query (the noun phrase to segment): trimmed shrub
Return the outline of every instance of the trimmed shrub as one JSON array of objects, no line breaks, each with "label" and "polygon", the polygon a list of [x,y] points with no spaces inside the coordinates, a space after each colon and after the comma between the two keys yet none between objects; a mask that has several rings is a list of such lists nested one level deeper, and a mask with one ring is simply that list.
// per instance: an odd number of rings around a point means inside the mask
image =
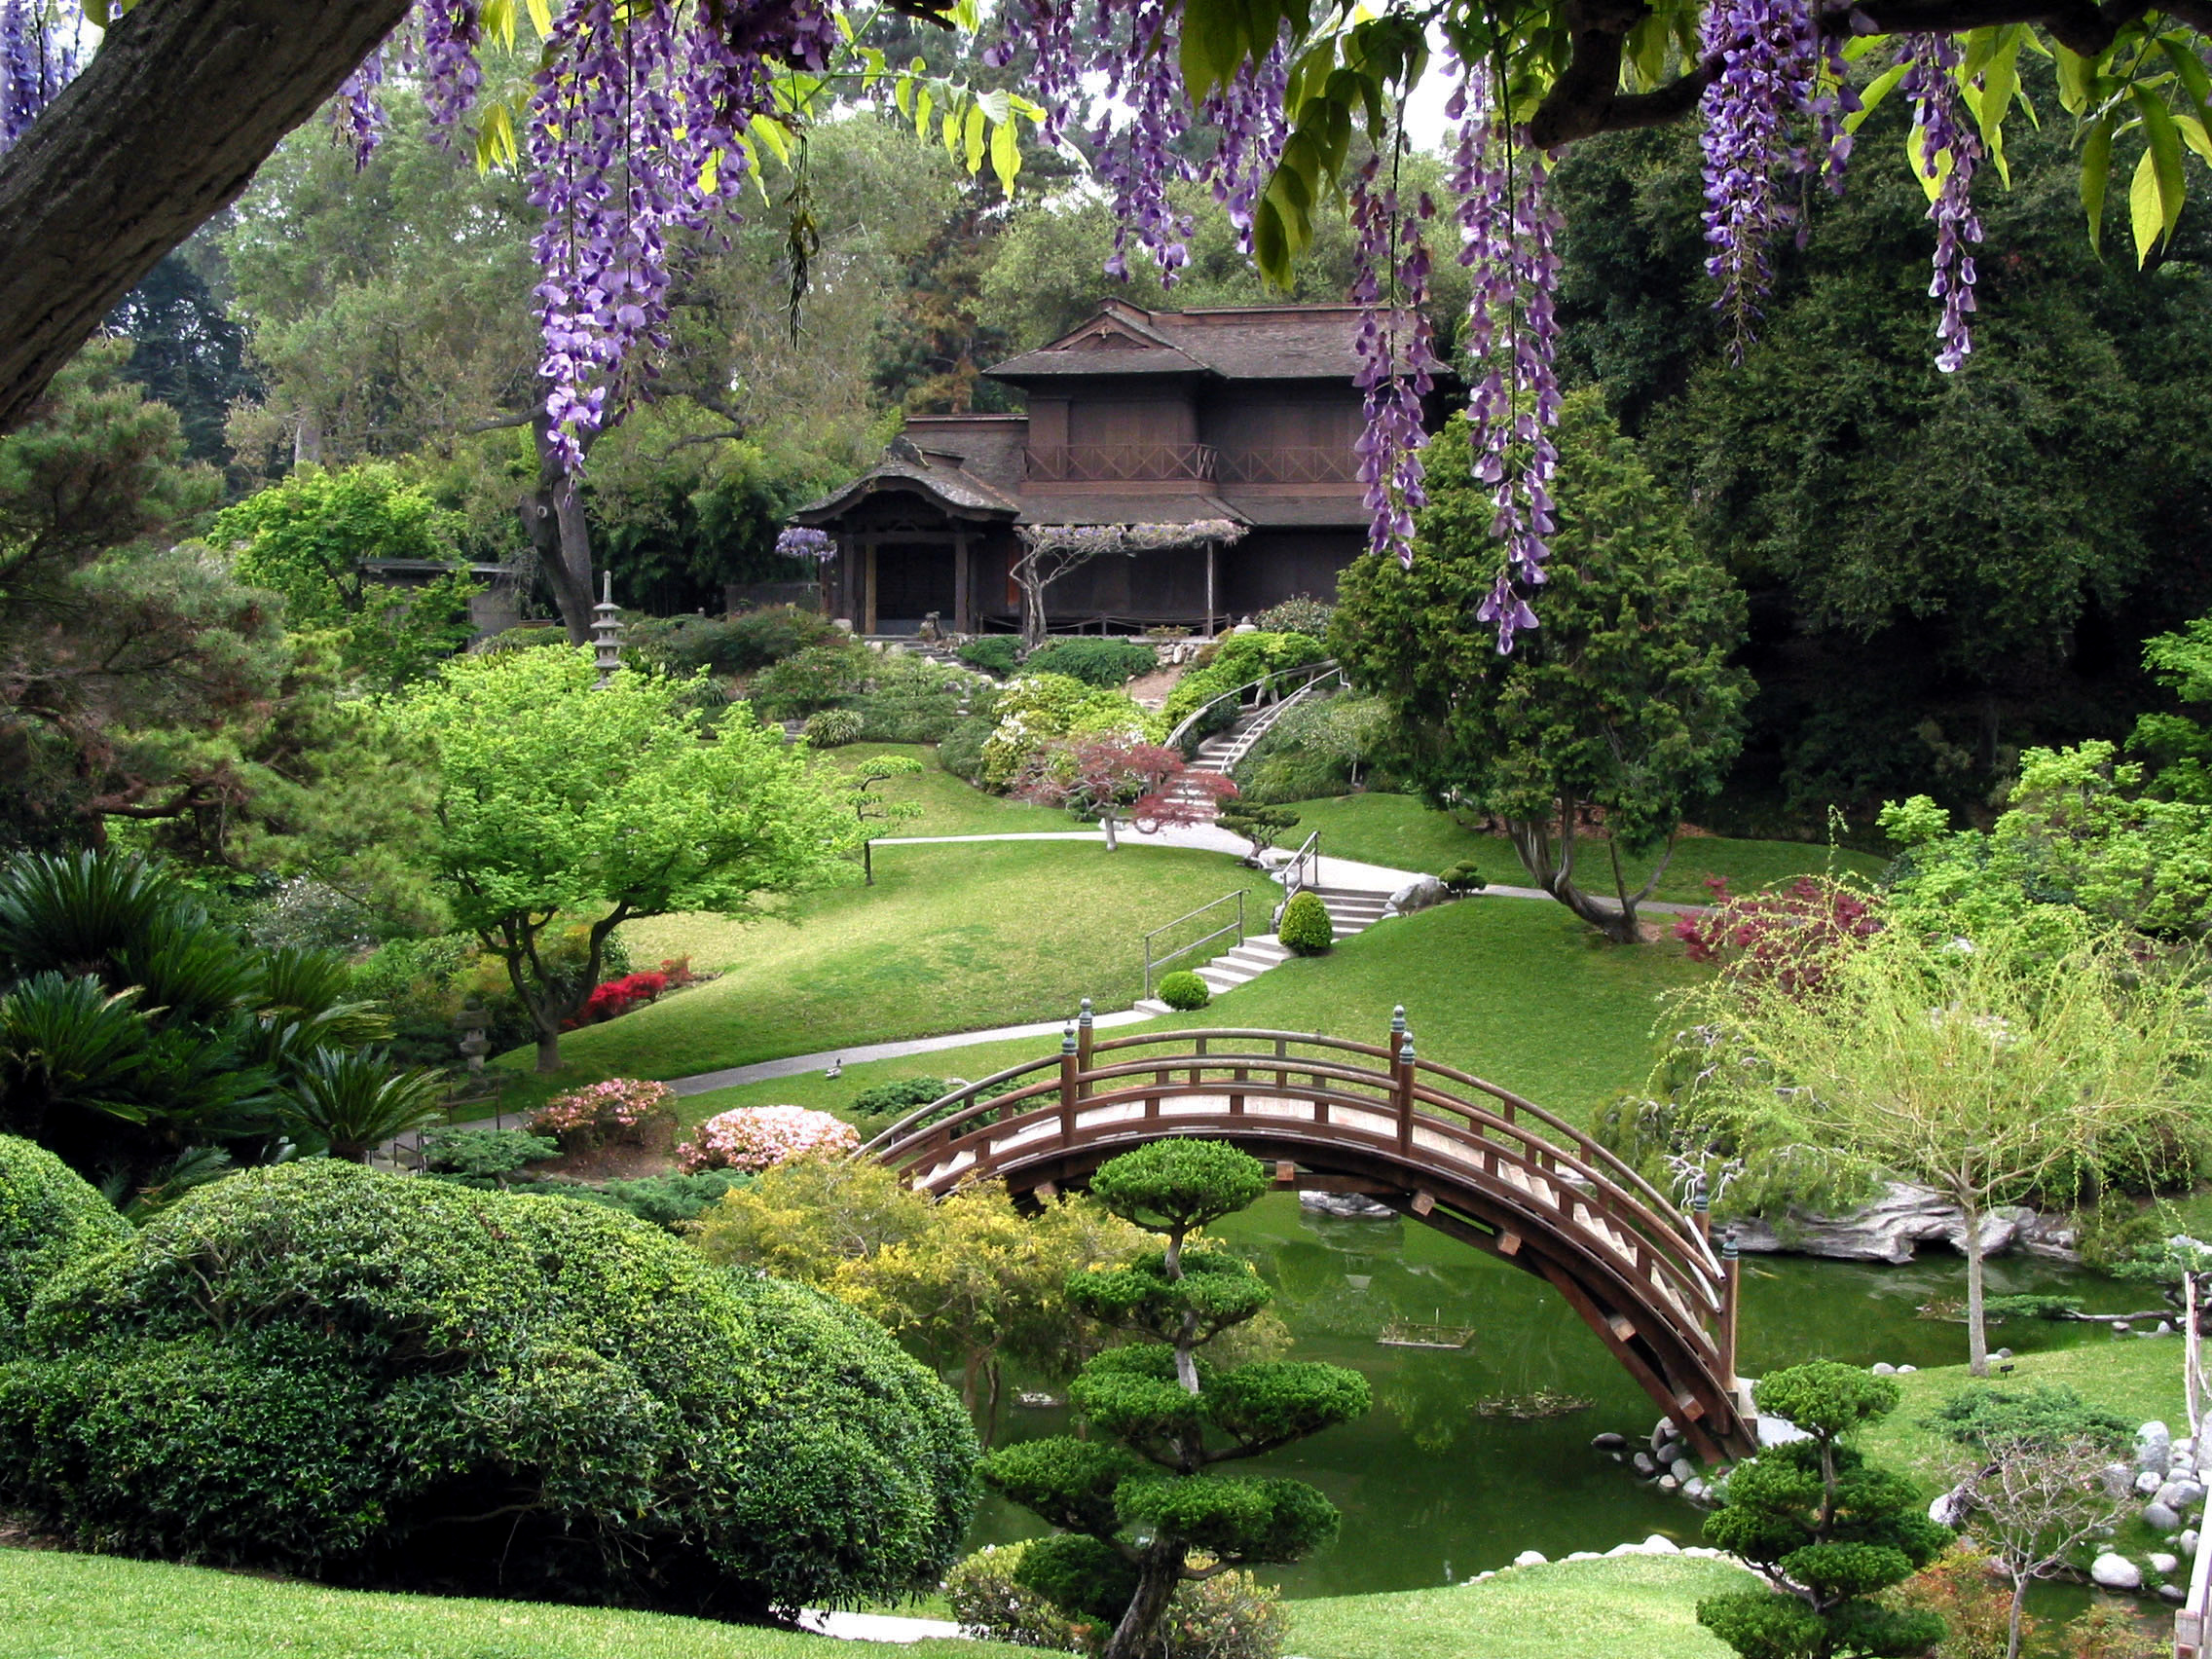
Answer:
[{"label": "trimmed shrub", "polygon": [[1255,625],[1265,633],[1299,633],[1320,641],[1326,641],[1336,608],[1334,605],[1302,593],[1266,609],[1254,617]]},{"label": "trimmed shrub", "polygon": [[505,1178],[533,1162],[550,1160],[561,1152],[557,1140],[518,1130],[470,1128],[440,1128],[424,1132],[422,1141],[425,1172],[482,1187],[506,1187]]},{"label": "trimmed shrub", "polygon": [[319,1160],[249,1171],[195,1192],[121,1247],[91,1259],[41,1293],[24,1327],[24,1357],[0,1371],[0,1498],[21,1513],[122,1552],[513,1598],[631,1604],[726,1617],[903,1595],[929,1586],[953,1558],[973,1507],[974,1434],[954,1396],[870,1321],[816,1293],[777,1280],[724,1273],[669,1235],[603,1207],[490,1193]]},{"label": "trimmed shrub", "polygon": [[675,1092],[665,1083],[613,1078],[555,1097],[530,1116],[529,1132],[556,1139],[565,1153],[588,1152],[609,1144],[645,1146],[662,1145],[672,1138],[676,1124]]},{"label": "trimmed shrub", "polygon": [[695,617],[640,620],[627,626],[625,649],[651,663],[681,672],[704,668],[719,675],[750,675],[830,639],[839,632],[830,620],[813,611],[784,605],[719,620]]},{"label": "trimmed shrub", "polygon": [[840,1155],[858,1150],[861,1141],[852,1126],[830,1114],[789,1104],[734,1109],[706,1120],[696,1129],[691,1140],[677,1148],[678,1164],[686,1174],[721,1168],[753,1173],[809,1154]]},{"label": "trimmed shrub", "polygon": [[1067,676],[1026,673],[1004,687],[996,705],[997,723],[980,751],[980,776],[983,787],[1003,792],[1042,747],[1057,738],[1095,734],[1127,735],[1146,742],[1158,737],[1158,720],[1121,692],[1094,687]]},{"label": "trimmed shrub", "polygon": [[1158,652],[1151,647],[1133,641],[1101,637],[1061,639],[1050,642],[1031,654],[1023,665],[1027,672],[1064,675],[1101,688],[1118,689],[1135,676],[1158,668]]},{"label": "trimmed shrub", "polygon": [[1192,971],[1177,971],[1167,975],[1161,979],[1157,988],[1157,996],[1170,1008],[1182,1012],[1196,1011],[1207,1007],[1211,1000],[1211,989],[1199,975]]},{"label": "trimmed shrub", "polygon": [[671,977],[665,973],[645,971],[607,981],[595,987],[571,1024],[575,1025],[603,1022],[655,1000],[668,989]]},{"label": "trimmed shrub", "polygon": [[1464,860],[1454,864],[1439,873],[1439,880],[1447,890],[1455,895],[1464,895],[1483,891],[1488,885],[1487,877],[1476,861]]},{"label": "trimmed shrub", "polygon": [[1309,890],[1300,890],[1285,905],[1278,927],[1277,940],[1298,955],[1317,955],[1333,947],[1333,923],[1324,903],[1317,895]]},{"label": "trimmed shrub", "polygon": [[955,685],[940,690],[917,693],[891,690],[867,692],[839,714],[850,713],[859,722],[859,740],[888,743],[929,743],[940,741],[963,720]]},{"label": "trimmed shrub", "polygon": [[956,654],[961,663],[1002,679],[1012,677],[1019,661],[1019,641],[1011,634],[979,637],[961,645]]},{"label": "trimmed shrub", "polygon": [[[1041,1594],[1017,1581],[1017,1573],[1033,1545],[1025,1542],[984,1548],[957,1563],[944,1577],[943,1594],[956,1621],[973,1637],[1022,1646],[1071,1652],[1096,1651],[1111,1628],[1078,1623],[1063,1614]],[[1260,1585],[1249,1571],[1233,1570],[1202,1581],[1183,1583],[1173,1592],[1166,1617],[1147,1652],[1161,1659],[1276,1659],[1288,1635],[1289,1620],[1275,1589]]]},{"label": "trimmed shrub", "polygon": [[862,713],[850,708],[831,708],[819,711],[806,719],[803,729],[805,737],[817,748],[842,747],[861,740],[866,723]]},{"label": "trimmed shrub", "polygon": [[857,695],[865,688],[874,658],[865,645],[840,635],[836,639],[808,646],[793,656],[764,669],[753,679],[748,692],[752,705],[761,716],[778,720],[802,718]]},{"label": "trimmed shrub", "polygon": [[952,1085],[941,1077],[918,1076],[875,1086],[856,1095],[848,1111],[860,1132],[868,1137],[910,1112],[942,1096]]},{"label": "trimmed shrub", "polygon": [[971,718],[954,723],[938,742],[937,761],[943,770],[973,785],[979,785],[982,780],[984,748],[996,729],[996,721],[988,718]]},{"label": "trimmed shrub", "polygon": [[10,1351],[25,1313],[39,1290],[62,1271],[90,1255],[130,1238],[132,1230],[107,1199],[52,1153],[27,1140],[0,1134],[0,1355]]},{"label": "trimmed shrub", "polygon": [[535,1190],[551,1195],[568,1196],[618,1209],[653,1225],[675,1229],[697,1218],[728,1193],[751,1183],[752,1176],[731,1170],[711,1170],[694,1173],[608,1181],[598,1186],[545,1183]]}]

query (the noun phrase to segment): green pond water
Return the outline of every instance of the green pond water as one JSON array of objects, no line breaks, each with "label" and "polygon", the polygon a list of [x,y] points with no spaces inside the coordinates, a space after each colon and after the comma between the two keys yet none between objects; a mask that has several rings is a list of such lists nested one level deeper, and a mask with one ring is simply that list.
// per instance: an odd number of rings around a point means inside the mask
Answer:
[{"label": "green pond water", "polygon": [[[1369,1417],[1240,1469],[1296,1475],[1320,1487],[1345,1513],[1341,1538],[1308,1562],[1271,1574],[1294,1598],[1394,1591],[1455,1583],[1532,1548],[1554,1558],[1659,1533],[1695,1543],[1703,1512],[1643,1486],[1588,1442],[1606,1428],[1640,1439],[1656,1420],[1657,1410],[1550,1285],[1416,1223],[1346,1221],[1301,1212],[1294,1196],[1272,1195],[1216,1232],[1252,1256],[1277,1292],[1274,1308],[1296,1339],[1290,1357],[1351,1365],[1371,1379],[1377,1403]],[[1741,1368],[1750,1375],[1810,1358],[1931,1366],[1966,1360],[1964,1326],[1916,1317],[1921,1303],[1964,1294],[1961,1259],[1939,1248],[1905,1268],[1785,1257],[1748,1259],[1740,1325]],[[1990,1295],[2063,1290],[2096,1312],[2143,1307],[2143,1290],[2055,1264],[2009,1257],[1989,1263]],[[1478,1401],[1542,1389],[1589,1398],[1590,1408],[1532,1421],[1478,1415]],[[1474,1329],[1469,1347],[1443,1351],[1379,1346],[1377,1336],[1391,1318]],[[2099,1327],[2033,1322],[2008,1326],[1999,1340],[2022,1351],[2112,1339]],[[977,1544],[1032,1535],[1042,1528],[1024,1513],[988,1498],[974,1534]],[[1058,1411],[1014,1410],[1005,1438],[1058,1432],[1066,1419]]]}]

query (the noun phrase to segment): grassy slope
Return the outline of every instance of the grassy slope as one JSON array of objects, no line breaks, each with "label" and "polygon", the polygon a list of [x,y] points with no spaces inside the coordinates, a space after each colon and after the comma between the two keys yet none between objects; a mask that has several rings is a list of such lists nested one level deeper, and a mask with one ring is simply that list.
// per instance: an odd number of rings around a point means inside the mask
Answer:
[{"label": "grassy slope", "polygon": [[[0,1600],[9,1609],[8,1652],[74,1659],[257,1659],[276,1653],[303,1659],[836,1659],[836,1655],[1012,1656],[1028,1651],[993,1643],[934,1640],[900,1648],[654,1615],[524,1604],[372,1594],[114,1558],[0,1550]],[[1483,1584],[1444,1590],[1294,1603],[1290,1648],[1311,1659],[1580,1659],[1604,1652],[1647,1659],[1721,1659],[1726,1651],[1693,1622],[1696,1598],[1744,1583],[1742,1573],[1713,1562],[1625,1558],[1512,1570]]]},{"label": "grassy slope", "polygon": [[1436,1590],[1293,1603],[1288,1650],[1314,1659],[1727,1659],[1729,1650],[1695,1622],[1695,1602],[1702,1596],[1744,1588],[1753,1583],[1742,1570],[1714,1561],[1626,1557],[1513,1569],[1482,1583]]},{"label": "grassy slope", "polygon": [[55,1659],[261,1659],[270,1654],[302,1659],[838,1659],[838,1655],[1014,1656],[1025,1650],[992,1643],[936,1640],[905,1647],[833,1640],[682,1618],[539,1604],[360,1593],[161,1564],[55,1553],[0,1550],[0,1604],[9,1610],[5,1651]]},{"label": "grassy slope", "polygon": [[[2094,1404],[2109,1408],[2134,1424],[2155,1419],[2176,1425],[2183,1421],[2181,1341],[2121,1337],[2078,1347],[2017,1356],[2010,1376],[1993,1376],[1987,1381],[1999,1387],[2066,1384]],[[1924,1420],[1947,1399],[1974,1381],[1964,1365],[1926,1369],[1897,1379],[1903,1398],[1899,1411],[1862,1433],[1861,1448],[1873,1459],[1910,1470],[1927,1484],[1947,1486],[1954,1477],[1945,1471],[1956,1450],[1924,1425]],[[2001,1346],[2005,1339],[2000,1326],[1991,1340]]]},{"label": "grassy slope", "polygon": [[[679,956],[723,977],[614,1020],[565,1035],[558,1088],[613,1075],[670,1078],[798,1052],[1046,1018],[1067,1013],[1087,993],[1102,1008],[1126,1007],[1141,991],[1140,935],[1235,889],[1259,889],[1263,879],[1225,855],[1151,848],[1109,854],[1103,847],[1064,841],[878,848],[876,887],[846,886],[802,897],[781,907],[779,916],[742,924],[712,915],[683,915],[632,924],[625,933],[640,965]],[[503,1066],[527,1068],[531,1056],[521,1051],[501,1057]]]},{"label": "grassy slope", "polygon": [[[1473,860],[1491,882],[1526,887],[1530,880],[1505,838],[1470,832],[1450,817],[1405,795],[1361,794],[1297,803],[1296,840],[1318,830],[1323,853],[1418,871],[1436,872],[1463,860]],[[1803,843],[1690,837],[1679,842],[1655,898],[1699,903],[1709,899],[1706,876],[1726,876],[1735,891],[1744,892],[1774,881],[1829,867],[1830,848]],[[1609,866],[1604,842],[1586,842],[1579,854],[1585,886],[1609,892]],[[1839,849],[1832,854],[1835,868],[1871,876],[1883,867],[1883,860]],[[1652,860],[1625,860],[1633,880],[1641,882]]]},{"label": "grassy slope", "polygon": [[1087,828],[1064,811],[999,798],[977,790],[940,768],[930,745],[856,744],[827,752],[834,764],[851,771],[867,758],[884,755],[915,757],[925,766],[921,774],[888,779],[879,789],[887,804],[911,804],[923,807],[922,817],[885,829],[883,833],[899,836],[922,836],[1073,831]]},{"label": "grassy slope", "polygon": [[[1322,1032],[1379,1042],[1386,1032],[1393,1004],[1405,1004],[1420,1053],[1493,1079],[1570,1117],[1585,1117],[1613,1093],[1643,1079],[1659,994],[1696,973],[1672,942],[1626,948],[1605,945],[1553,903],[1476,898],[1380,925],[1322,957],[1290,961],[1195,1013],[1149,1022],[1142,1031],[1224,1025]],[[1052,1044],[1032,1039],[847,1068],[837,1081],[811,1075],[693,1097],[684,1102],[687,1116],[775,1100],[841,1110],[859,1090],[890,1079],[923,1074],[977,1077],[1051,1051]]]}]

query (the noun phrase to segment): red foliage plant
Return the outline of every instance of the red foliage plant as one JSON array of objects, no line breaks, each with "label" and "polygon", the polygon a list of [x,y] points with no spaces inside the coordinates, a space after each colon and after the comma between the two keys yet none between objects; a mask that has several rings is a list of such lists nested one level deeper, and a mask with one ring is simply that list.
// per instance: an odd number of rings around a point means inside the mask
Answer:
[{"label": "red foliage plant", "polygon": [[641,972],[600,984],[592,992],[579,1012],[577,1023],[584,1024],[601,1022],[617,1016],[655,999],[667,989],[672,976],[663,972]]},{"label": "red foliage plant", "polygon": [[1015,796],[1095,817],[1110,812],[1148,828],[1211,821],[1213,805],[1237,793],[1236,786],[1221,774],[1192,771],[1178,749],[1113,736],[1094,736],[1045,746],[1025,766],[1010,790]]},{"label": "red foliage plant", "polygon": [[1878,898],[1831,878],[1807,876],[1783,887],[1738,897],[1730,894],[1725,878],[1707,878],[1714,903],[1704,914],[1678,916],[1675,931],[1692,961],[1717,963],[1729,974],[1798,997],[1817,989],[1838,957],[1882,929]]}]

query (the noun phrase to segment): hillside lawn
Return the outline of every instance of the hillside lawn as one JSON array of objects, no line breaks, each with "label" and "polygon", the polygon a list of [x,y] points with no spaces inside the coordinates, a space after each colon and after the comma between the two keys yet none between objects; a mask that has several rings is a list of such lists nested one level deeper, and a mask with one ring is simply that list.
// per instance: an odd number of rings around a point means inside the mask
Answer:
[{"label": "hillside lawn", "polygon": [[[1532,881],[1507,839],[1463,829],[1451,815],[1431,809],[1414,796],[1368,793],[1292,803],[1300,823],[1285,835],[1292,845],[1318,830],[1323,855],[1434,874],[1465,860],[1474,863],[1490,883],[1525,887]],[[1685,903],[1709,903],[1708,877],[1724,877],[1739,895],[1775,882],[1828,869],[1871,879],[1885,867],[1885,859],[1812,843],[1686,836],[1678,840],[1654,899]],[[1612,892],[1607,843],[1585,838],[1577,851],[1577,884],[1604,896]],[[1631,879],[1640,885],[1657,859],[1655,855],[1623,860]]]},{"label": "hillside lawn", "polygon": [[[1662,995],[1700,974],[1671,940],[1630,948],[1608,945],[1555,903],[1479,897],[1379,924],[1323,956],[1290,960],[1198,1011],[1101,1033],[1102,1038],[1222,1025],[1320,1033],[1381,1044],[1395,1005],[1404,1004],[1421,1055],[1487,1077],[1576,1121],[1585,1121],[1617,1091],[1644,1081]],[[813,1073],[688,1097],[681,1103],[686,1122],[739,1105],[792,1103],[843,1112],[858,1091],[886,1081],[919,1075],[979,1078],[1010,1065],[1057,1052],[1051,1039],[1028,1039],[845,1067],[836,1081]],[[1073,998],[1044,1010],[1045,1017],[1073,1012]]]},{"label": "hillside lawn", "polygon": [[939,767],[932,746],[868,743],[842,747],[823,752],[839,768],[851,771],[876,756],[908,756],[919,760],[924,768],[919,774],[891,778],[877,788],[887,805],[918,805],[922,816],[905,823],[880,827],[878,833],[900,837],[1078,831],[1089,828],[1063,810],[1010,800],[980,791]]},{"label": "hillside lawn", "polygon": [[[9,1608],[8,1652],[60,1659],[879,1659],[1014,1656],[1035,1650],[970,1641],[928,1640],[906,1646],[849,1641],[670,1616],[542,1604],[368,1593],[117,1558],[0,1549],[0,1603]],[[1725,1659],[1726,1650],[1693,1622],[1696,1598],[1748,1582],[1740,1571],[1717,1563],[1673,1558],[1622,1558],[1508,1571],[1483,1584],[1431,1591],[1293,1603],[1289,1650],[1311,1659],[1583,1659],[1602,1652],[1649,1659]]]},{"label": "hillside lawn", "polygon": [[1141,936],[1202,904],[1242,889],[1263,927],[1272,905],[1272,884],[1226,854],[1150,847],[1109,853],[1100,843],[1013,842],[876,848],[874,887],[850,884],[769,903],[768,914],[747,921],[691,913],[631,923],[622,935],[638,967],[687,956],[693,969],[721,976],[611,1021],[563,1034],[563,1071],[548,1081],[531,1075],[534,1052],[517,1049],[494,1062],[527,1077],[517,1095],[527,1098],[609,1076],[669,1079],[797,1053],[1068,1015],[1088,993],[1101,1010],[1127,1007],[1142,991]]}]

